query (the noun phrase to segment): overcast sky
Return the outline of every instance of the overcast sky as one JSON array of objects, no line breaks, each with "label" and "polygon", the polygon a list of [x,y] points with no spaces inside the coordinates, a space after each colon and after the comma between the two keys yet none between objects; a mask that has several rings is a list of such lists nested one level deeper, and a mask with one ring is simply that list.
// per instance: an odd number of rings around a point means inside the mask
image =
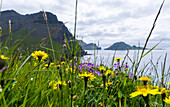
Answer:
[{"label": "overcast sky", "polygon": [[[78,13],[77,32],[78,38],[82,38],[87,43],[93,42],[97,44],[99,40],[99,45],[105,48],[111,45],[116,42],[123,41],[131,45],[137,45],[139,41],[143,45],[149,33],[157,13],[162,2],[162,0],[78,0]],[[12,9],[16,11],[21,14],[29,14],[38,12],[43,10],[51,12],[57,16],[58,20],[65,22],[70,22],[66,24],[66,25],[73,34],[74,22],[74,16],[75,0],[3,0],[2,6],[2,10],[10,10]],[[148,46],[152,46],[157,43],[161,40],[163,40],[160,46],[165,46],[170,47],[170,0],[166,0],[160,15],[157,23]]]}]

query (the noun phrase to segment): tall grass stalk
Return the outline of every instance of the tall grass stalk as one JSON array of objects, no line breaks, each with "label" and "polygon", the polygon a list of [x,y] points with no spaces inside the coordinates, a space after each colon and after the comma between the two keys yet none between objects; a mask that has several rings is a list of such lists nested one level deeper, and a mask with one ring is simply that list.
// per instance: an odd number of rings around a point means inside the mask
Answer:
[{"label": "tall grass stalk", "polygon": [[[138,62],[137,61],[137,65],[135,67],[135,73],[134,73],[135,75],[137,71],[141,61],[143,57],[144,52],[146,48],[148,42],[154,29],[156,25],[157,20],[160,14],[165,1],[166,0],[163,0],[163,1],[160,7],[155,19],[153,23],[153,25],[148,36],[144,45],[144,47],[142,51],[141,55]],[[149,49],[149,52],[154,49],[153,47],[150,51]]]},{"label": "tall grass stalk", "polygon": [[164,79],[165,73],[165,67],[166,63],[167,53],[165,55],[164,62],[162,70],[162,80],[161,78],[162,82],[161,80],[163,86],[164,83]]},{"label": "tall grass stalk", "polygon": [[74,82],[73,78],[74,68],[75,64],[74,66],[75,62],[75,50],[76,40],[75,36],[76,38],[76,32],[77,18],[77,10],[78,0],[76,0],[75,9],[75,17],[74,30],[73,41],[72,54],[72,66],[71,79],[71,107],[72,107],[73,99],[73,84]]},{"label": "tall grass stalk", "polygon": [[52,49],[53,57],[54,63],[55,61],[55,55],[54,48],[51,35],[50,30],[48,23],[47,15],[46,14],[44,10],[43,11],[44,19],[46,23],[49,36]]}]

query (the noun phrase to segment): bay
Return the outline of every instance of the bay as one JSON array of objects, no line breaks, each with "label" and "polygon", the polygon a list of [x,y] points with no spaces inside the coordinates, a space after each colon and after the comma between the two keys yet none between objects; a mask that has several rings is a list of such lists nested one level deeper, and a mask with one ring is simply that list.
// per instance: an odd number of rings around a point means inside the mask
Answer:
[{"label": "bay", "polygon": [[[160,79],[162,76],[163,65],[164,63],[165,55],[167,52],[167,55],[165,67],[165,74],[168,74],[165,79],[166,79],[166,81],[170,82],[170,48],[169,49],[161,50],[154,50],[152,51],[148,54],[142,58],[138,71],[143,70],[143,69],[147,64],[147,66],[144,70],[144,74],[156,75],[156,73],[157,71]],[[82,57],[82,61],[87,61],[93,63],[95,63],[97,65],[103,64],[110,67],[112,66],[112,62],[115,51],[116,50],[84,50],[91,55],[86,55]],[[137,61],[137,57],[141,55],[142,50],[139,51],[139,55],[138,53],[138,50],[129,50],[128,56],[130,57],[125,59],[125,63],[127,63],[130,68],[132,65],[132,61],[131,63],[130,59],[133,61]],[[117,57],[122,57],[121,63],[122,62],[127,53],[127,50],[117,50],[115,55],[115,59]],[[145,52],[143,53],[145,53],[149,50],[145,50]]]}]

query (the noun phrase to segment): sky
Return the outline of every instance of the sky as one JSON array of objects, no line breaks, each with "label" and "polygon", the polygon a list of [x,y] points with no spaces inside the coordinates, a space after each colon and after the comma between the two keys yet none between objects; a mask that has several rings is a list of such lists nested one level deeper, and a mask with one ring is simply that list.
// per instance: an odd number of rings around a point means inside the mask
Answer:
[{"label": "sky", "polygon": [[[161,4],[163,0],[78,0],[77,21],[77,33],[78,39],[83,39],[84,42],[89,43],[96,43],[103,48],[106,48],[113,44],[113,43],[122,41],[128,44],[133,45],[138,45],[140,42],[140,46],[143,46],[149,33]],[[24,15],[26,14],[30,14],[38,12],[44,10],[52,13],[56,15],[59,21],[68,22],[66,25],[69,31],[73,33],[74,26],[75,8],[75,0],[3,0],[1,10],[14,10],[19,13]],[[148,44],[148,47],[152,47],[162,40],[159,46],[160,47],[166,48],[170,47],[170,0],[165,0],[165,2],[155,28]]]}]

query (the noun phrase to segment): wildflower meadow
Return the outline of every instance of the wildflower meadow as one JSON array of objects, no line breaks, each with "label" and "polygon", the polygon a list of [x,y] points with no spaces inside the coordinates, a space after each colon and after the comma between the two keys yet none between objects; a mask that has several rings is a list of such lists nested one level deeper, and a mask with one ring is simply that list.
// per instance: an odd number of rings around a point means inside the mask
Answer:
[{"label": "wildflower meadow", "polygon": [[[164,2],[161,5],[157,15],[156,16],[153,26],[146,40],[144,48],[141,53],[136,60],[129,59],[133,63],[130,67],[125,61],[126,57],[128,60],[128,55],[124,57],[117,57],[113,56],[112,62],[111,66],[107,66],[102,63],[98,65],[94,62],[90,62],[81,60],[81,51],[80,45],[77,43],[76,36],[77,0],[76,2],[75,11],[75,27],[73,37],[71,43],[65,35],[65,39],[66,43],[62,46],[64,47],[60,53],[54,50],[53,44],[48,26],[48,20],[45,12],[41,15],[43,15],[46,22],[49,33],[49,37],[51,48],[44,48],[42,47],[39,49],[31,52],[27,51],[23,54],[20,53],[22,41],[13,46],[10,45],[10,37],[8,40],[1,42],[0,55],[0,103],[1,107],[71,107],[138,107],[170,107],[170,83],[164,80],[169,80],[170,76],[169,71],[165,71],[165,66],[167,54],[165,55],[164,60],[164,66],[161,72],[162,75],[149,75],[143,73],[145,68],[141,71],[138,69],[141,61],[149,53],[156,47],[159,43],[155,45],[152,49],[146,51],[145,49],[156,23]],[[2,34],[2,28],[0,28],[0,37]],[[12,36],[11,30],[9,30],[9,34]],[[9,21],[9,29],[11,25]],[[156,70],[153,74],[157,74]],[[22,38],[25,39],[26,37]]]}]

